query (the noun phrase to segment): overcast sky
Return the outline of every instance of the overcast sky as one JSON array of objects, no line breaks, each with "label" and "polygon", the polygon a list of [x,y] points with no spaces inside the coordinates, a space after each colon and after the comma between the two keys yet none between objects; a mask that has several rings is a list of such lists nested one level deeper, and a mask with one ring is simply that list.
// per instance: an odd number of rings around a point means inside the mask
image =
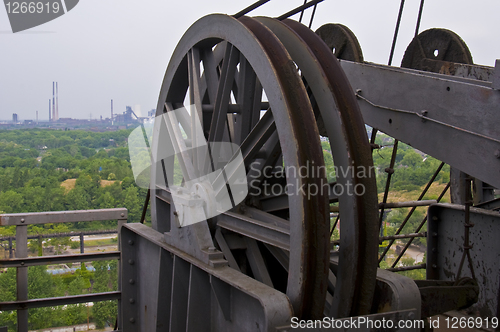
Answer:
[{"label": "overcast sky", "polygon": [[[122,113],[127,105],[140,105],[143,113],[156,107],[157,99],[163,76],[171,55],[178,41],[191,24],[199,18],[210,13],[234,14],[253,2],[247,1],[214,0],[210,1],[184,0],[175,1],[155,0],[80,0],[79,4],[68,13],[52,21],[24,32],[12,34],[5,8],[0,8],[0,120],[12,120],[12,113],[18,113],[20,120],[33,119],[38,109],[40,120],[48,120],[48,101],[52,96],[52,81],[59,81],[59,117],[86,118],[110,117],[110,99],[114,100],[114,113]],[[469,47],[475,63],[492,66],[500,55],[500,0],[462,1],[426,0],[420,31],[435,27],[447,28],[461,36]],[[360,42],[366,61],[387,64],[400,0],[366,0],[350,1],[326,0],[319,4],[313,24],[314,30],[323,24],[333,22],[345,24],[354,32]],[[405,49],[412,39],[420,0],[407,0],[393,64],[399,65]],[[277,16],[303,3],[303,0],[272,0],[255,11],[251,15]],[[304,17],[304,22],[309,23],[311,8]]]}]

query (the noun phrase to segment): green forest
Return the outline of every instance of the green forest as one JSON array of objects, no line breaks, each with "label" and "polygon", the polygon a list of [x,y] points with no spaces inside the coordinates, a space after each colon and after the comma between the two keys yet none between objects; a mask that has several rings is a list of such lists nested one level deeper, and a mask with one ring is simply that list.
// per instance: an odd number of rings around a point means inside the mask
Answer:
[{"label": "green forest", "polygon": [[[41,129],[0,131],[0,213],[11,213],[128,207],[128,222],[139,222],[147,190],[136,186],[130,166],[127,139],[131,130],[98,133],[78,130],[73,131]],[[48,274],[45,266],[35,266],[28,269],[29,299],[111,291],[117,289],[117,261],[96,261],[87,266],[83,265],[72,273]],[[116,314],[116,301],[96,302],[90,307],[83,304],[33,309],[29,309],[29,329],[36,329],[94,322],[98,328],[115,324]],[[86,230],[114,229],[117,225],[116,221],[32,225],[28,227],[28,235],[59,233]],[[0,301],[14,301],[16,297],[16,268],[8,268],[0,272]],[[63,248],[78,243],[66,238],[50,238],[45,241],[44,246],[54,246],[56,255]],[[8,326],[9,331],[16,331],[16,312],[0,312],[0,326]],[[0,237],[15,236],[15,227],[0,227]],[[30,240],[28,245],[35,256],[39,247],[38,240]]]},{"label": "green forest", "polygon": [[[75,210],[126,207],[129,211],[128,222],[139,222],[147,190],[136,185],[131,169],[127,141],[132,129],[109,132],[91,132],[79,130],[24,129],[0,131],[0,213],[10,213]],[[72,273],[58,274],[53,275],[46,272],[46,266],[29,267],[29,298],[37,298],[70,295],[116,290],[117,272],[116,261],[102,262],[92,262],[90,270],[84,265]],[[389,201],[415,200],[441,162],[425,155],[404,144],[399,143],[390,189]],[[116,318],[116,302],[97,302],[90,308],[83,304],[49,308],[30,309],[29,314],[30,329],[63,326],[93,322],[100,328],[106,325],[113,325]],[[373,153],[380,202],[382,197],[394,143],[390,137],[379,134],[376,141],[377,147]],[[29,235],[109,229],[116,228],[116,221],[60,224],[31,225],[28,229]],[[4,269],[0,275],[0,301],[14,301],[16,296],[15,281],[15,269]],[[410,209],[393,209],[385,212],[383,235],[393,235]],[[439,192],[449,180],[449,167],[445,166],[438,176],[430,192],[424,199],[437,199]],[[424,218],[426,211],[425,207],[416,210],[402,233],[411,233]],[[15,331],[16,312],[0,312],[0,326],[7,325],[10,331]],[[52,238],[46,240],[45,245],[53,245],[56,249],[70,246],[70,238]],[[333,160],[328,141],[322,142],[327,169],[333,169]],[[15,236],[15,227],[0,227],[0,237]],[[410,271],[402,273],[420,279],[424,271]],[[30,248],[35,256],[39,245],[36,240],[30,240]],[[414,263],[411,258],[403,258],[401,265],[410,265]],[[418,245],[425,245],[425,238],[418,238],[413,242]],[[390,262],[383,261],[380,267],[388,267]],[[334,174],[329,171],[329,180],[334,180]],[[398,241],[404,244],[405,240]]]}]

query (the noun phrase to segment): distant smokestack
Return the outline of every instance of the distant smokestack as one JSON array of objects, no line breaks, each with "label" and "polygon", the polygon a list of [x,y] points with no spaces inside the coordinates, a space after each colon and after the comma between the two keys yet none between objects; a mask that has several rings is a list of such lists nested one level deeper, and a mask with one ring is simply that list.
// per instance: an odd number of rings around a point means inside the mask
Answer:
[{"label": "distant smokestack", "polygon": [[59,118],[58,105],[58,82],[56,82],[56,122]]},{"label": "distant smokestack", "polygon": [[51,120],[51,101],[49,98],[49,123]]},{"label": "distant smokestack", "polygon": [[36,124],[38,124],[38,111],[36,111]]},{"label": "distant smokestack", "polygon": [[113,120],[113,101],[111,98],[111,120]]},{"label": "distant smokestack", "polygon": [[52,107],[52,121],[56,121],[55,106],[55,82],[53,82],[53,90]]}]

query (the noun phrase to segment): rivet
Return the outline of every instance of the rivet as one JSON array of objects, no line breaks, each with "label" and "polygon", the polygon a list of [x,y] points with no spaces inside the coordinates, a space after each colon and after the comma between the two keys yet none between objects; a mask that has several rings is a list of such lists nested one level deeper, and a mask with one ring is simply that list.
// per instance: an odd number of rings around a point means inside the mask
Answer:
[{"label": "rivet", "polygon": [[121,213],[121,217],[124,217],[126,215],[123,213]]},{"label": "rivet", "polygon": [[432,268],[437,268],[437,265],[436,264],[432,264]]},{"label": "rivet", "polygon": [[24,223],[25,221],[25,219],[23,218],[21,218],[21,223]]},{"label": "rivet", "polygon": [[433,216],[432,219],[434,221],[438,221],[438,217],[437,216]]},{"label": "rivet", "polygon": [[134,283],[135,285],[135,280],[133,279],[129,279],[129,284],[133,285]]},{"label": "rivet", "polygon": [[130,245],[134,245],[134,241],[133,240],[129,240],[128,243]]},{"label": "rivet", "polygon": [[129,299],[130,304],[134,304],[135,302],[136,301],[132,298]]},{"label": "rivet", "polygon": [[134,265],[134,263],[135,263],[133,259],[129,259],[128,262],[130,265]]},{"label": "rivet", "polygon": [[23,266],[25,265],[25,262],[23,262],[19,263]]},{"label": "rivet", "polygon": [[135,322],[135,317],[134,319],[133,317],[129,319],[130,323],[134,324]]}]

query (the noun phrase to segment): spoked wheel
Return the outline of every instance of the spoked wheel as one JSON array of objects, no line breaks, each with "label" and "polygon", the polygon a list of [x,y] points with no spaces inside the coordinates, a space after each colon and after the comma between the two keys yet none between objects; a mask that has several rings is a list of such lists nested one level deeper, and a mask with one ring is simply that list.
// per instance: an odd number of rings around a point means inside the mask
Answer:
[{"label": "spoked wheel", "polygon": [[[233,199],[229,211],[217,206],[218,212],[206,221],[184,227],[205,238],[204,245],[215,244],[223,253],[231,267],[287,294],[294,309],[294,315],[306,319],[323,317],[328,281],[335,290],[330,312],[336,317],[369,312],[376,274],[376,221],[371,214],[376,207],[376,193],[373,189],[374,177],[357,178],[357,166],[369,167],[371,162],[362,120],[349,84],[337,67],[331,72],[318,67],[309,74],[309,63],[316,61],[312,58],[304,62],[293,56],[293,60],[280,40],[262,22],[246,17],[237,20],[226,15],[210,15],[199,20],[186,32],[174,52],[164,78],[156,113],[157,117],[185,107],[183,114],[171,123],[170,131],[179,133],[171,140],[181,148],[158,142],[158,150],[165,148],[175,150],[184,180],[177,185],[199,199],[199,191],[190,192],[196,185],[197,177],[203,178],[208,169],[212,171],[235,160],[235,156],[215,155],[213,149],[204,155],[190,148],[198,140],[195,113],[200,120],[204,140],[209,142],[230,142],[239,145],[246,172],[249,195],[242,201]],[[365,195],[350,195],[346,192],[331,200],[338,199],[342,218],[340,251],[336,278],[329,278],[330,243],[329,238],[329,186],[326,182],[324,161],[313,107],[321,109],[321,117],[333,123],[327,127],[336,166],[341,170],[336,182],[345,186],[365,185]],[[179,225],[179,214],[173,213],[171,196],[173,185],[175,162],[167,158],[153,166],[152,215],[153,226],[159,231],[170,232]],[[205,196],[218,196],[215,187],[204,190]],[[202,196],[205,210],[209,209],[210,201]],[[297,65],[304,76],[308,91],[297,69]],[[231,173],[226,171],[225,179],[230,181]],[[310,77],[320,74],[317,80]]]}]

